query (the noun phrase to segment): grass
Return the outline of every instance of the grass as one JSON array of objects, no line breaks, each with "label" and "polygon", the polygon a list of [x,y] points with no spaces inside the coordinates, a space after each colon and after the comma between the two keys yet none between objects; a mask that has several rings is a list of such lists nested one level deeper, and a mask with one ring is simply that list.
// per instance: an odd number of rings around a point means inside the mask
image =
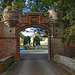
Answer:
[{"label": "grass", "polygon": [[22,50],[19,52],[44,52],[44,50]]}]

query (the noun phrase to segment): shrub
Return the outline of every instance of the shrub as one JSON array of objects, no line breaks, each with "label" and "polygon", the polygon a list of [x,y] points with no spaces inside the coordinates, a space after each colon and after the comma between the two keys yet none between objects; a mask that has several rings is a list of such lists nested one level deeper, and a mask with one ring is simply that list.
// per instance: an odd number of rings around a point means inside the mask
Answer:
[{"label": "shrub", "polygon": [[25,45],[24,48],[26,51],[28,49],[27,45]]}]

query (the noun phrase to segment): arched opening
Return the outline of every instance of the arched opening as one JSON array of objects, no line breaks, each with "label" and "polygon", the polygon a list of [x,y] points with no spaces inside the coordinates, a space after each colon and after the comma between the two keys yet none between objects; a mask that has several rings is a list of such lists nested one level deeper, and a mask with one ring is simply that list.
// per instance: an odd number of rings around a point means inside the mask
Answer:
[{"label": "arched opening", "polygon": [[48,51],[49,53],[48,48],[48,31],[45,30],[41,28],[29,27],[31,28],[22,29],[24,30],[20,31],[20,38],[19,36],[20,44],[20,59],[48,59]]},{"label": "arched opening", "polygon": [[47,26],[46,24],[40,24],[36,25],[38,24],[34,25],[35,24],[30,25],[26,24],[16,29],[17,42],[17,48],[16,46],[17,50],[17,58],[19,60],[18,58],[20,58],[20,44],[19,35],[20,31],[22,31],[24,29],[31,27],[38,27],[43,29],[47,31],[48,33],[48,60],[50,60],[51,56],[50,54],[52,53],[50,52],[51,50],[50,46],[51,48],[51,42],[50,38],[51,40],[50,35],[51,35],[50,30]]}]

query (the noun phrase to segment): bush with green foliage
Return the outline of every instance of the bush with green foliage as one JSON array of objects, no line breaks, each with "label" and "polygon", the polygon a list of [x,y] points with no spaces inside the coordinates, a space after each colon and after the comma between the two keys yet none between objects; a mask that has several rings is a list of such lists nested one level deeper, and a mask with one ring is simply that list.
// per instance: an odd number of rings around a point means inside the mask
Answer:
[{"label": "bush with green foliage", "polygon": [[28,48],[26,44],[24,47],[24,50],[27,50]]}]

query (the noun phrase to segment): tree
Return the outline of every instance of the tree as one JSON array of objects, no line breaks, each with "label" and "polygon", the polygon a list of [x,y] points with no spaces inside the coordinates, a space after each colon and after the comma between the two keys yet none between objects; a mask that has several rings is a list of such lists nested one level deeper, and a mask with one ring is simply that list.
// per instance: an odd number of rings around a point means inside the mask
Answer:
[{"label": "tree", "polygon": [[27,43],[27,37],[24,37],[24,45],[28,44]]},{"label": "tree", "polygon": [[64,36],[62,38],[62,42],[66,42],[68,46],[70,42],[71,43],[75,43],[75,26],[71,26],[67,28],[66,29],[64,33]]},{"label": "tree", "polygon": [[25,36],[20,32],[20,37],[24,39]]},{"label": "tree", "polygon": [[44,31],[46,32],[43,32],[41,37],[46,38],[48,37],[48,31]]},{"label": "tree", "polygon": [[27,40],[30,45],[30,36],[27,36]]},{"label": "tree", "polygon": [[[0,0],[0,19],[1,21],[2,12],[4,9],[5,8],[8,6],[12,6],[13,4],[13,6],[18,8],[19,10],[23,12],[26,6],[26,0]],[[13,2],[15,3],[12,3]]]},{"label": "tree", "polygon": [[26,37],[25,35],[24,40],[24,45],[28,44],[29,42],[30,44],[30,37],[28,36]]},{"label": "tree", "polygon": [[[29,7],[31,10],[32,11],[38,11],[42,12],[40,11],[44,12],[50,9],[55,9],[59,14],[59,18],[61,13],[62,14],[63,14],[63,18],[61,19],[64,19],[68,24],[68,28],[66,28],[64,33],[65,33],[63,37],[63,40],[66,40],[68,44],[69,44],[71,40],[75,38],[75,0],[30,0],[29,3],[30,4]],[[30,7],[31,6],[33,7]],[[61,11],[62,11],[63,12],[61,12]]]},{"label": "tree", "polygon": [[40,40],[39,36],[35,36],[33,40],[33,47],[36,41],[36,45],[40,45]]},{"label": "tree", "polygon": [[[35,12],[39,11],[40,12],[44,12],[50,9],[55,9],[59,14],[59,18],[61,13],[62,14],[63,14],[63,18],[61,19],[65,20],[68,24],[68,28],[66,28],[65,33],[63,37],[64,40],[67,40],[68,43],[73,39],[75,38],[75,1],[73,0],[31,0],[27,3],[30,3],[28,5],[32,12],[33,11],[37,11]],[[61,12],[61,11],[62,11],[63,12]]]},{"label": "tree", "polygon": [[[62,12],[63,15],[63,19],[69,24],[69,29],[71,29],[73,27],[75,27],[75,0],[27,0],[29,1],[23,0],[14,0],[14,3],[19,7],[19,11],[20,9],[23,13],[27,8],[29,11],[38,12],[44,12],[49,10],[50,9],[55,9],[60,15],[62,10],[63,14]],[[7,1],[9,0],[1,0],[0,5],[0,13],[2,13],[2,10],[7,6],[12,4],[12,0]],[[73,29],[72,32],[73,33],[75,33],[75,32]],[[69,33],[67,33],[68,35],[66,36],[69,36]],[[71,36],[70,40],[72,38]]]},{"label": "tree", "polygon": [[64,33],[65,33],[62,39],[64,43],[64,41],[66,41],[68,46],[70,42],[73,43],[75,43],[75,8],[72,8],[74,9],[70,9],[72,10],[68,12],[66,16],[65,15],[66,20],[69,20],[69,24]]}]

